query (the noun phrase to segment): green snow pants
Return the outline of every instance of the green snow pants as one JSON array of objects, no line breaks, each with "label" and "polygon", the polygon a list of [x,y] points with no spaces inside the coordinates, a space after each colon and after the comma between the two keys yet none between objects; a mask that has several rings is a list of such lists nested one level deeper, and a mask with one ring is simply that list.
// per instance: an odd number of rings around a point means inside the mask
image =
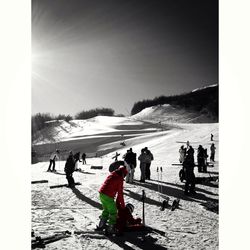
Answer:
[{"label": "green snow pants", "polygon": [[102,218],[108,220],[108,224],[110,225],[114,225],[116,223],[117,215],[117,208],[114,199],[104,194],[100,193],[99,197],[103,207],[103,211],[101,215]]}]

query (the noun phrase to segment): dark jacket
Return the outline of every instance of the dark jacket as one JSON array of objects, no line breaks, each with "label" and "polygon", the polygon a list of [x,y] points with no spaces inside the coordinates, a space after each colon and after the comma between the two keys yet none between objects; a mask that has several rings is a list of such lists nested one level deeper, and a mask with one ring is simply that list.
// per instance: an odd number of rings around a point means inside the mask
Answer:
[{"label": "dark jacket", "polygon": [[73,156],[74,155],[69,155],[69,156],[66,161],[64,170],[66,174],[72,174],[74,172],[75,168],[75,160]]},{"label": "dark jacket", "polygon": [[127,164],[131,165],[132,163],[134,166],[134,153],[130,151],[131,152],[127,152],[125,156],[125,159],[123,160],[125,160]]}]

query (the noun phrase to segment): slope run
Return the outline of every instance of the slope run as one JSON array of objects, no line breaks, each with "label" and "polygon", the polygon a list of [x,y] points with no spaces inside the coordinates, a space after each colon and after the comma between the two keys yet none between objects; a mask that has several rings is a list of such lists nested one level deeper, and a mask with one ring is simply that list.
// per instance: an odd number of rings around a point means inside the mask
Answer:
[{"label": "slope run", "polygon": [[83,136],[91,135],[95,135],[113,132],[121,130],[115,128],[123,125],[132,126],[138,125],[138,126],[142,125],[142,122],[136,121],[131,121],[130,119],[123,117],[114,117],[102,116],[98,116],[93,118],[85,120],[72,120],[68,122],[62,120],[58,120],[53,122],[48,123],[46,127],[40,131],[33,140],[33,144],[35,145],[47,143],[53,143]]},{"label": "slope run", "polygon": [[[141,247],[138,242],[121,237],[120,242],[124,239],[124,243],[117,244],[106,239],[94,239],[78,236],[65,239],[47,246],[48,249],[70,249],[74,250],[83,249],[169,249],[218,249],[218,214],[208,210],[203,206],[209,201],[218,201],[218,188],[202,185],[197,185],[197,195],[193,197],[187,197],[183,195],[183,184],[179,180],[178,173],[180,168],[170,164],[178,161],[178,148],[188,140],[196,150],[199,143],[208,148],[211,143],[210,133],[214,134],[216,149],[215,160],[218,161],[218,124],[179,124],[183,129],[164,131],[160,137],[148,137],[148,141],[143,141],[139,138],[133,140],[133,151],[139,155],[141,148],[148,146],[154,155],[154,160],[151,166],[151,180],[144,184],[137,182],[133,184],[124,183],[126,202],[132,203],[135,207],[134,216],[142,217],[142,205],[141,198],[142,190],[145,190],[147,199],[145,205],[146,217],[146,224],[156,228],[166,233],[166,238],[150,233],[151,238],[147,241],[149,247]],[[91,170],[90,165],[100,164],[100,159],[86,159],[89,165],[81,166],[85,170],[85,174],[74,172],[75,181],[79,181],[83,184],[72,190],[66,188],[58,189],[49,189],[46,184],[32,185],[32,229],[38,233],[51,233],[57,230],[90,230],[94,228],[99,219],[98,217],[101,213],[100,202],[98,196],[98,190],[108,173],[108,166],[113,161],[112,157],[116,152],[112,152],[102,158],[103,170]],[[32,180],[47,179],[50,185],[57,184],[62,184],[66,182],[65,175],[46,173],[48,163],[39,163],[32,166]],[[164,196],[170,197],[170,203],[176,198],[181,198],[181,208],[172,212],[169,207],[160,212],[160,204]],[[162,181],[158,182],[157,167],[163,167]],[[57,162],[56,168],[63,173],[64,162]],[[135,172],[135,180],[140,180],[140,169],[137,165]],[[216,161],[215,167],[209,170],[211,175],[218,172],[218,165]],[[195,167],[195,176],[209,176],[209,174],[198,173]],[[125,147],[118,152],[124,154],[128,148]],[[162,188],[161,195],[158,191],[160,184]],[[129,248],[127,242],[135,245]],[[157,240],[154,244],[153,238]]]},{"label": "slope run", "polygon": [[206,115],[181,108],[172,106],[168,104],[163,104],[165,105],[158,105],[143,109],[142,111],[132,116],[131,115],[131,119],[138,120],[144,120],[148,121],[148,120],[157,122],[166,123],[210,123],[211,119],[206,116]]}]

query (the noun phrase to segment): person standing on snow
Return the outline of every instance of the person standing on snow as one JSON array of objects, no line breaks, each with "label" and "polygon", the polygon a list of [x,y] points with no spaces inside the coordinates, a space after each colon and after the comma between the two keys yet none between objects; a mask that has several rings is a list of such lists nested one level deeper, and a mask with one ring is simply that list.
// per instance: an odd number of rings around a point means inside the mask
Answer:
[{"label": "person standing on snow", "polygon": [[199,145],[197,155],[198,168],[198,172],[204,172],[205,162],[205,152],[203,147],[201,146],[203,145]]},{"label": "person standing on snow", "polygon": [[185,185],[185,189],[184,194],[186,195],[193,194],[197,193],[195,191],[195,183],[194,166],[195,166],[194,161],[194,157],[192,151],[188,151],[184,161],[183,164],[183,169],[186,181]]},{"label": "person standing on snow", "polygon": [[83,165],[86,164],[86,154],[84,153],[82,153],[82,157],[81,155],[82,159]]},{"label": "person standing on snow", "polygon": [[144,149],[146,153],[147,156],[146,169],[145,173],[147,181],[148,180],[150,180],[151,174],[150,168],[151,164],[151,161],[154,160],[153,154],[151,152],[146,146],[145,149]]},{"label": "person standing on snow", "polygon": [[125,163],[126,168],[127,166],[128,171],[128,175],[126,177],[126,182],[129,183],[133,183],[134,179],[134,175],[136,164],[136,155],[132,150],[132,148],[130,148],[125,155],[124,159]]},{"label": "person standing on snow", "polygon": [[179,150],[180,157],[179,158],[179,162],[182,163],[183,163],[184,159],[185,159],[186,149],[185,150],[184,145],[182,145]]},{"label": "person standing on snow", "polygon": [[211,134],[211,136],[210,140],[213,141],[213,134]]},{"label": "person standing on snow", "polygon": [[[103,209],[102,213],[100,217],[100,221],[97,229],[102,230],[106,228],[106,224],[108,221],[108,224],[107,233],[111,233],[111,234],[116,232],[115,226],[117,219],[117,208],[116,204],[122,208],[125,208],[125,206],[123,194],[123,184],[124,178],[128,173],[128,172],[125,166],[120,166],[118,169],[110,173],[99,190],[99,197],[103,207]],[[115,196],[116,198],[116,203],[114,200]]]},{"label": "person standing on snow", "polygon": [[210,148],[211,153],[210,156],[210,161],[213,161],[214,163],[215,151],[216,148],[213,142]]},{"label": "person standing on snow", "polygon": [[75,159],[73,155],[72,151],[70,151],[69,155],[66,161],[64,170],[66,174],[66,178],[68,182],[68,186],[71,188],[74,188],[75,187],[75,183],[73,177],[73,173],[75,170]]},{"label": "person standing on snow", "polygon": [[140,160],[140,167],[141,173],[140,182],[145,182],[146,178],[146,165],[150,160],[150,155],[147,155],[145,151],[145,149],[141,149],[141,153],[139,157],[138,158],[139,162]]},{"label": "person standing on snow", "polygon": [[[51,172],[50,171],[54,172],[56,171],[55,168],[55,160],[58,159],[59,159],[59,154],[60,152],[57,148],[56,152],[52,153],[50,157],[50,162],[47,172]],[[51,167],[52,165],[52,169],[51,171]]]}]

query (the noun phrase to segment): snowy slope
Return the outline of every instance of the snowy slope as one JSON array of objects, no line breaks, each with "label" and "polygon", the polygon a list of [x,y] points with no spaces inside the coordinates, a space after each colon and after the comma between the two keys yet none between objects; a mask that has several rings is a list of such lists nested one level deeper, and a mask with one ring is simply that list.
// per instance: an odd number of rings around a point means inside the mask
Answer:
[{"label": "snowy slope", "polygon": [[163,123],[209,123],[211,120],[206,116],[202,114],[197,114],[197,112],[191,112],[179,107],[178,108],[168,104],[164,104],[164,105],[153,106],[148,108],[143,109],[142,111],[132,116],[131,118],[138,120],[142,119],[143,120],[148,120],[157,121]]},{"label": "snowy slope", "polygon": [[[100,158],[87,158],[87,165],[79,165],[86,173],[74,172],[74,179],[82,184],[74,189],[62,188],[49,189],[49,186],[66,183],[65,175],[63,175],[64,161],[57,162],[56,167],[59,173],[55,174],[46,172],[49,162],[42,162],[32,165],[32,181],[39,180],[48,180],[48,183],[38,184],[32,184],[32,228],[37,235],[50,235],[59,230],[92,230],[98,222],[101,211],[100,202],[98,198],[98,189],[108,174],[108,168],[116,151],[122,155],[131,147],[139,155],[141,148],[147,146],[155,156],[151,166],[151,180],[144,184],[137,182],[130,184],[125,183],[124,193],[125,201],[134,204],[135,208],[134,216],[142,217],[142,203],[140,199],[143,189],[146,193],[146,224],[164,232],[165,237],[154,232],[149,233],[144,242],[134,232],[134,237],[126,234],[118,239],[111,241],[105,238],[96,236],[73,236],[47,245],[45,249],[146,249],[218,249],[218,213],[207,209],[209,203],[212,207],[218,203],[218,186],[200,185],[196,186],[197,195],[193,197],[184,196],[183,191],[184,184],[180,182],[178,175],[180,167],[171,165],[178,162],[178,148],[188,140],[195,149],[201,144],[206,148],[211,146],[210,136],[213,132],[216,146],[215,164],[214,168],[208,168],[209,173],[199,173],[195,172],[196,176],[206,177],[219,175],[218,158],[219,149],[218,140],[218,124],[191,124],[185,124],[179,123],[177,127],[170,130],[165,130],[147,134],[126,140],[127,145],[119,150],[114,151]],[[180,198],[180,208],[174,211],[167,207],[164,211],[160,211],[160,204],[165,197],[170,197],[170,204],[176,198]],[[116,126],[109,126],[109,122],[103,122],[102,118],[96,118],[97,126],[106,131],[111,131]],[[162,116],[154,114],[151,109],[139,118],[144,119],[149,113],[155,116],[153,121],[162,121]],[[162,181],[158,183],[157,167],[163,167]],[[91,165],[103,165],[103,170],[90,169]],[[140,179],[140,171],[138,166],[135,172],[135,181]],[[135,117],[131,119],[122,119],[133,127]],[[112,142],[99,146],[112,148],[112,144],[117,142]],[[80,131],[73,131],[81,136]],[[161,185],[162,193],[158,192]],[[120,120],[112,121],[117,124]]]},{"label": "snowy slope", "polygon": [[131,119],[122,117],[98,116],[93,118],[85,120],[74,120],[67,122],[62,120],[52,124],[43,129],[40,133],[40,136],[32,143],[35,145],[53,142],[70,140],[72,138],[81,137],[89,135],[96,135],[105,133],[116,132],[121,131],[118,126],[131,126],[142,125],[142,122],[138,121],[131,121]]}]

